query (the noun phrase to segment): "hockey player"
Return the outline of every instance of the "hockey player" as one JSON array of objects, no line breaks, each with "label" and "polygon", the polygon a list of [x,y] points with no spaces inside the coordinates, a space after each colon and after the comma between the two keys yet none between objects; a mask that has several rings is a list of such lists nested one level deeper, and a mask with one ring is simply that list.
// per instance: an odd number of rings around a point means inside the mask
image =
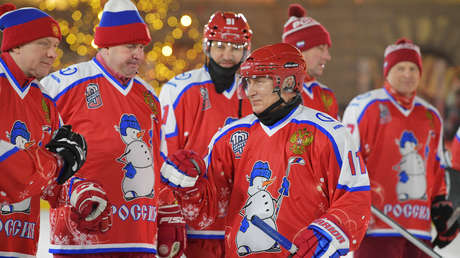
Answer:
[{"label": "hockey player", "polygon": [[76,64],[49,75],[42,80],[49,96],[55,103],[65,122],[72,123],[73,127],[84,135],[90,148],[85,166],[78,175],[92,181],[103,183],[112,206],[109,207],[113,214],[112,229],[104,234],[88,234],[69,222],[69,210],[63,208],[51,209],[50,216],[52,230],[50,251],[56,257],[154,257],[158,254],[162,257],[179,257],[184,249],[185,237],[185,225],[178,205],[164,205],[159,201],[161,183],[159,170],[163,162],[160,151],[161,144],[166,149],[165,143],[161,139],[161,110],[159,102],[152,87],[136,75],[140,66],[144,59],[144,48],[151,40],[148,28],[139,14],[135,5],[129,0],[109,0],[104,7],[100,23],[95,32],[95,44],[100,48],[95,58],[89,61]]},{"label": "hockey player", "polygon": [[[386,79],[383,88],[370,91],[354,98],[345,110],[343,121],[360,147],[370,175],[373,205],[417,237],[427,243],[431,240],[431,221],[436,227],[438,234],[433,244],[442,248],[455,238],[458,232],[458,222],[448,229],[446,224],[453,211],[451,202],[446,200],[446,186],[444,170],[441,166],[442,158],[442,120],[436,108],[416,95],[422,72],[422,65],[420,48],[409,40],[403,38],[387,47],[384,54],[383,72]],[[377,218],[373,218],[360,248],[354,253],[355,257],[424,257],[424,253],[406,240],[396,231]]]},{"label": "hockey player", "polygon": [[[61,39],[61,33],[57,22],[47,14],[35,8],[25,8],[17,9],[11,4],[0,5],[0,30],[2,30],[2,38],[0,62],[0,98],[2,118],[0,124],[0,251],[0,257],[31,257],[36,255],[39,233],[40,196],[49,201],[52,206],[57,205],[56,195],[63,185],[84,163],[86,156],[86,147],[84,138],[70,130],[70,126],[60,127],[60,118],[53,103],[45,98],[40,91],[44,88],[37,79],[47,75],[57,55],[56,49]],[[74,209],[76,217],[86,215]]]},{"label": "hockey player", "polygon": [[331,56],[329,52],[331,45],[330,35],[324,26],[312,18],[306,16],[306,11],[300,4],[291,4],[289,7],[289,18],[284,27],[282,38],[282,42],[292,44],[301,50],[307,64],[307,75],[303,84],[302,97],[304,105],[323,112],[327,113],[337,120],[338,116],[338,106],[336,98],[331,89],[316,80],[322,75],[327,62],[331,60]]},{"label": "hockey player", "polygon": [[[250,50],[252,32],[243,14],[218,11],[213,14],[208,23],[204,26],[203,39],[203,50],[206,55],[206,63],[202,68],[190,71],[177,76],[163,86],[160,95],[160,101],[162,105],[165,124],[166,138],[169,153],[173,153],[179,149],[192,149],[204,158],[207,151],[207,145],[217,130],[225,125],[251,113],[251,109],[248,100],[240,98],[237,93],[237,86],[235,73]],[[205,230],[200,230],[189,228],[188,233],[188,240],[186,253],[187,257],[223,257],[224,243],[224,234],[223,221],[229,201],[228,189],[217,183],[219,195],[218,201],[220,208],[219,220]]]},{"label": "hockey player", "polygon": [[226,232],[226,257],[236,257],[248,255],[252,257],[285,257],[290,253],[283,248],[290,248],[295,257],[337,257],[357,248],[365,232],[370,214],[370,187],[366,168],[360,158],[360,153],[354,145],[350,135],[341,123],[324,113],[301,105],[300,91],[304,81],[306,65],[301,52],[290,44],[280,43],[263,47],[254,51],[241,66],[241,75],[254,113],[222,128],[212,139],[205,161],[207,165],[193,151],[181,150],[170,156],[161,169],[162,177],[166,179],[175,191],[184,210],[188,211],[187,222],[197,228],[205,227],[213,221],[219,208],[215,202],[217,197],[213,183],[214,177],[223,175],[226,179],[230,200],[225,226]]},{"label": "hockey player", "polygon": [[452,168],[460,172],[460,127],[459,127],[454,138],[453,139],[451,145],[452,163]]}]

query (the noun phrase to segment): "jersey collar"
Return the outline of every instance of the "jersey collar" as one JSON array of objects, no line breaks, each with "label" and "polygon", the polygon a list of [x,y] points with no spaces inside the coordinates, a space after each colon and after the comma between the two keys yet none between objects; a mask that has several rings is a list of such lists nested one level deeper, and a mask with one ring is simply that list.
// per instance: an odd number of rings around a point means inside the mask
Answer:
[{"label": "jersey collar", "polygon": [[111,82],[113,86],[117,89],[125,96],[127,95],[132,87],[134,78],[129,79],[128,83],[125,85],[121,84],[121,82],[112,74],[98,61],[96,57],[92,59],[92,61],[100,70],[107,80]]},{"label": "jersey collar", "polygon": [[[1,55],[0,62],[2,66],[4,71],[4,75],[8,80],[13,88],[22,100],[26,96],[29,90],[32,83],[35,79],[34,77],[27,77],[24,73],[19,67],[8,52],[3,52]],[[0,71],[0,77],[2,74]]]},{"label": "jersey collar", "polygon": [[259,123],[262,128],[268,136],[271,136],[281,129],[290,122],[297,112],[302,105],[303,104],[300,104],[292,110],[291,111],[290,113],[280,120],[271,126],[267,126],[262,123],[259,120]]}]

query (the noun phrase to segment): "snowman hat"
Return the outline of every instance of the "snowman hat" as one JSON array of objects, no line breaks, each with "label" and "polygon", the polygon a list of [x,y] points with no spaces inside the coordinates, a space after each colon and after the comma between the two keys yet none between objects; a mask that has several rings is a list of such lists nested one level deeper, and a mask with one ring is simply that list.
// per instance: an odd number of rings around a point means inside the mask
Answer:
[{"label": "snowman hat", "polygon": [[126,132],[127,128],[132,128],[136,129],[140,131],[141,129],[140,125],[135,116],[134,115],[130,115],[124,114],[121,119],[120,124],[120,133],[124,136],[128,135],[127,134]]},{"label": "snowman hat", "polygon": [[13,126],[11,133],[10,139],[12,144],[16,144],[16,139],[19,135],[20,136],[29,141],[30,139],[30,132],[28,131],[26,126],[25,123],[24,123],[20,121],[16,121]]},{"label": "snowman hat", "polygon": [[272,173],[269,167],[268,162],[257,161],[254,166],[251,172],[250,179],[250,186],[254,185],[253,184],[253,181],[255,177],[264,177],[268,179],[271,177],[271,173]]}]

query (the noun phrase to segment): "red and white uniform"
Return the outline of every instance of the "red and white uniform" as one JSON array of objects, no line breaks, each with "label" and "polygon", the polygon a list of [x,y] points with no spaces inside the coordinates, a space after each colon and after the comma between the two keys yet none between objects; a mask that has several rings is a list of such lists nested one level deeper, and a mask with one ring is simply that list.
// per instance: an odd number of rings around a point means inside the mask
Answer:
[{"label": "red and white uniform", "polygon": [[[250,250],[249,257],[286,257],[289,253],[278,245],[275,241],[254,226],[250,220],[254,214],[292,242],[297,233],[318,218],[326,218],[344,231],[348,240],[345,249],[356,250],[364,235],[370,214],[370,185],[365,166],[359,159],[360,155],[349,134],[342,124],[323,113],[304,106],[300,105],[284,118],[270,127],[263,125],[255,115],[250,115],[223,128],[214,136],[209,146],[209,152],[205,159],[207,167],[206,191],[203,186],[198,194],[179,200],[183,206],[184,216],[189,223],[197,227],[204,227],[212,221],[216,209],[212,195],[212,182],[216,180],[227,183],[225,189],[231,198],[225,223],[226,235],[226,257],[239,257],[238,253],[242,250]],[[280,193],[285,191],[289,194],[282,197]]]},{"label": "red and white uniform", "polygon": [[[217,93],[206,66],[204,67],[181,74],[172,79],[163,86],[160,95],[160,99],[163,110],[163,120],[165,124],[164,128],[168,149],[168,153],[174,153],[180,149],[186,149],[194,151],[203,157],[206,155],[208,145],[213,136],[219,129],[232,122],[253,112],[247,98],[242,99],[238,98],[237,86],[235,83],[221,94]],[[227,208],[229,195],[227,190],[222,187],[218,189],[219,193],[218,201],[219,199],[220,211],[218,218],[214,224],[205,230],[199,230],[189,229],[187,234],[188,238],[203,239],[224,239],[224,220]],[[222,182],[216,182],[219,186]]]},{"label": "red and white uniform", "polygon": [[[410,103],[402,104],[388,90],[390,86],[386,84],[385,88],[377,89],[355,97],[350,103],[344,113],[343,122],[350,130],[354,139],[358,143],[369,172],[372,192],[372,202],[375,206],[410,232],[421,239],[430,240],[431,222],[430,209],[433,197],[446,194],[445,170],[441,167],[442,147],[442,121],[437,109],[416,95]],[[401,235],[382,221],[373,216],[366,236],[385,237]]]},{"label": "red and white uniform", "polygon": [[58,161],[55,155],[43,148],[52,139],[52,132],[58,128],[60,121],[59,116],[53,103],[44,97],[41,91],[42,86],[35,78],[27,78],[7,52],[1,54],[0,63],[0,101],[2,109],[0,127],[0,172],[1,176],[0,185],[0,257],[35,257],[38,242],[39,230],[40,196],[49,185],[56,185]]},{"label": "red and white uniform", "polygon": [[51,236],[51,253],[58,254],[70,253],[74,254],[116,252],[132,252],[157,253],[157,209],[159,204],[160,176],[159,170],[164,160],[159,147],[167,148],[161,139],[161,107],[152,87],[136,76],[125,85],[118,82],[96,58],[89,61],[73,65],[49,75],[42,80],[49,96],[56,104],[65,122],[71,124],[73,129],[85,137],[88,147],[87,160],[82,168],[76,175],[99,183],[103,186],[112,205],[113,223],[111,230],[103,234],[92,235],[79,232],[70,217],[70,206],[50,210]]},{"label": "red and white uniform", "polygon": [[460,129],[459,127],[454,138],[452,141],[451,145],[452,161],[452,168],[456,169],[456,170],[460,171]]},{"label": "red and white uniform", "polygon": [[303,89],[301,94],[303,101],[303,105],[307,106],[316,110],[324,112],[336,119],[338,119],[338,106],[336,98],[332,90],[314,79],[309,81],[304,82]]}]

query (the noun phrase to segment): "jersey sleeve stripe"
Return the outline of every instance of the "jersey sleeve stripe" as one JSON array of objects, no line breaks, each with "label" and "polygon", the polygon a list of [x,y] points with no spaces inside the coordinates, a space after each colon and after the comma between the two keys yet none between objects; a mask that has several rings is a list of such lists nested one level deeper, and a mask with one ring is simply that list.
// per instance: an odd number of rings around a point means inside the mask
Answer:
[{"label": "jersey sleeve stripe", "polygon": [[366,191],[370,191],[370,185],[364,186],[352,187],[346,186],[348,185],[337,184],[337,189],[341,189],[349,192]]},{"label": "jersey sleeve stripe", "polygon": [[104,76],[102,74],[98,74],[90,77],[86,77],[76,81],[72,83],[63,90],[53,98],[49,98],[54,102],[55,102],[64,94],[71,89],[77,86],[78,85],[82,85],[83,82]]},{"label": "jersey sleeve stripe", "polygon": [[187,90],[194,86],[207,84],[208,83],[212,83],[212,81],[210,80],[207,81],[191,83],[185,86],[178,95],[176,99],[173,104],[173,107],[175,110],[180,101],[180,99]]},{"label": "jersey sleeve stripe", "polygon": [[318,124],[311,121],[305,120],[299,120],[293,119],[292,122],[298,124],[309,124],[315,127],[328,137],[333,147],[335,155],[336,155],[337,162],[341,170],[342,168],[342,159],[336,142],[330,133],[323,127]]}]

